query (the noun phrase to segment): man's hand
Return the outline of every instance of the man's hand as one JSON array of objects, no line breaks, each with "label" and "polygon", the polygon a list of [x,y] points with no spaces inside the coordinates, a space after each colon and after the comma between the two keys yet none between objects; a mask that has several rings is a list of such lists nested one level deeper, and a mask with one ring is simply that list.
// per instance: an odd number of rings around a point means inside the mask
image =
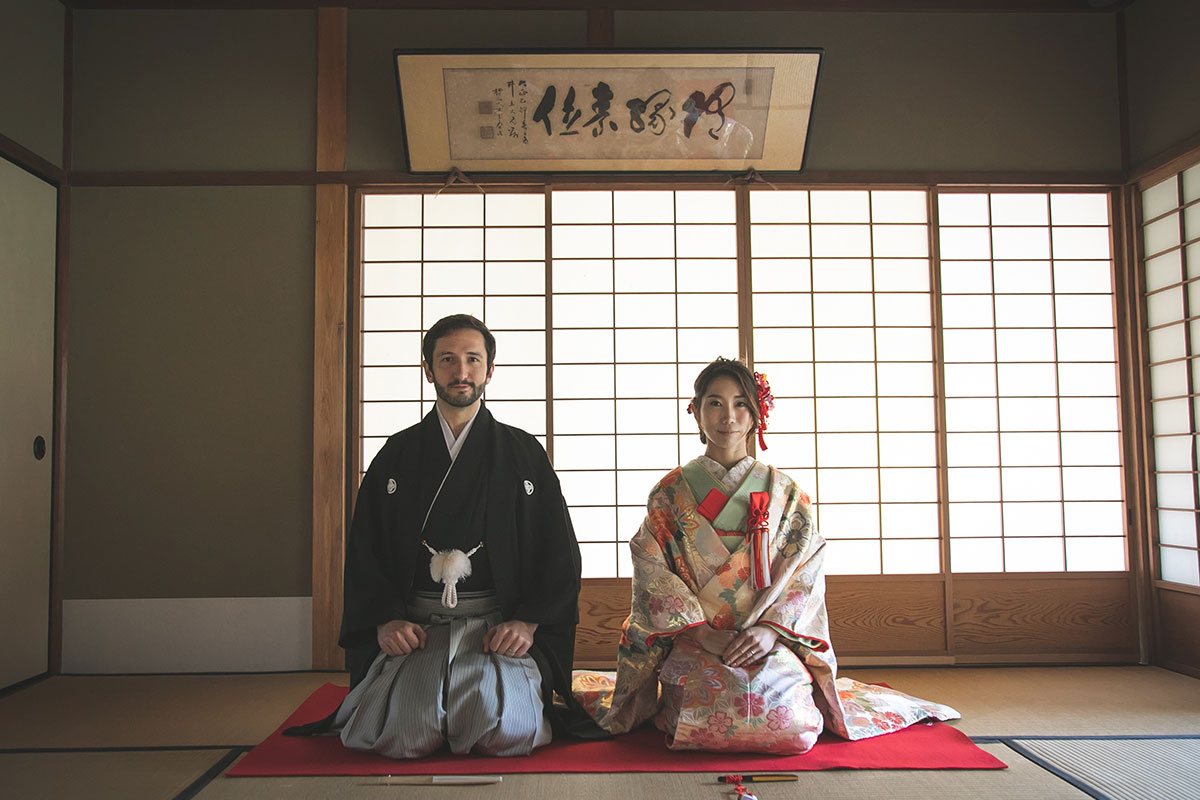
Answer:
[{"label": "man's hand", "polygon": [[707,622],[688,629],[685,633],[691,635],[702,648],[713,655],[722,656],[736,635],[736,631],[714,629]]},{"label": "man's hand", "polygon": [[769,653],[774,646],[778,638],[778,632],[768,627],[760,625],[755,625],[737,635],[721,655],[725,663],[731,667],[743,667],[761,660]]},{"label": "man's hand", "polygon": [[483,636],[483,648],[485,653],[489,652],[514,657],[522,657],[527,653],[533,642],[534,633],[538,627],[538,623],[528,623],[518,620],[508,620],[493,627]]},{"label": "man's hand", "polygon": [[408,655],[413,651],[424,647],[426,640],[425,631],[417,624],[404,620],[393,620],[377,627],[377,641],[382,651],[390,656]]}]

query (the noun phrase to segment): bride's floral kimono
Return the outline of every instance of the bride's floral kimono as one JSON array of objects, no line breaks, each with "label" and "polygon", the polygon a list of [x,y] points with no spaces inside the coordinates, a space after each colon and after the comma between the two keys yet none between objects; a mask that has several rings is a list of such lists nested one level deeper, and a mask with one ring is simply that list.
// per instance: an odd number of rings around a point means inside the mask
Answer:
[{"label": "bride's floral kimono", "polygon": [[[850,740],[896,731],[921,719],[957,719],[955,710],[891,690],[836,677],[836,661],[829,640],[822,565],[824,542],[811,523],[809,498],[786,475],[748,457],[721,479],[722,467],[706,459],[694,461],[667,474],[650,493],[647,516],[631,543],[634,571],[631,614],[623,626],[615,681],[599,673],[577,673],[574,694],[602,727],[615,734],[629,731],[652,717],[672,748],[787,753],[801,753],[811,748],[824,726]],[[744,667],[730,667],[700,646],[687,629],[706,623],[719,630],[740,631],[756,624],[768,626],[780,635],[767,657]],[[748,535],[747,519],[759,535]]]}]

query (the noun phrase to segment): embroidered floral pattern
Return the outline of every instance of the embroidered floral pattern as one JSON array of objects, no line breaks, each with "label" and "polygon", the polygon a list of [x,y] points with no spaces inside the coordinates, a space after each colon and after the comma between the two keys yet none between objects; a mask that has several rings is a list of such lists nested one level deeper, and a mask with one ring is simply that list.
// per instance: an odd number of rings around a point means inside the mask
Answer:
[{"label": "embroidered floral pattern", "polygon": [[728,714],[722,711],[709,716],[708,719],[708,729],[714,733],[723,734],[727,733],[732,727],[734,722],[732,717]]},{"label": "embroidered floral pattern", "polygon": [[776,706],[767,713],[768,728],[773,731],[779,731],[784,730],[790,726],[794,715],[788,706]]},{"label": "embroidered floral pattern", "polygon": [[761,715],[765,706],[764,698],[760,695],[748,692],[748,693],[737,695],[733,701],[734,708],[744,717],[756,717]]},{"label": "embroidered floral pattern", "polygon": [[[824,727],[851,740],[879,735],[929,717],[956,718],[954,710],[888,689],[835,678],[836,662],[830,648],[821,577],[824,542],[810,523],[811,500],[788,479],[760,462],[753,465],[747,478],[770,490],[770,520],[778,520],[770,539],[772,574],[779,576],[775,585],[760,592],[749,582],[749,560],[744,546],[729,554],[708,522],[695,512],[696,500],[680,468],[666,475],[650,495],[646,520],[630,542],[634,571],[632,603],[619,646],[617,678],[601,680],[577,672],[573,691],[586,710],[606,729],[620,734],[652,718],[674,748],[798,754],[810,748]],[[717,629],[737,631],[758,623],[778,631],[777,645],[765,659],[745,667],[731,668],[701,647],[687,629],[706,623]]]},{"label": "embroidered floral pattern", "polygon": [[671,514],[663,510],[654,510],[647,515],[647,524],[659,548],[665,551],[674,537],[676,528]]}]

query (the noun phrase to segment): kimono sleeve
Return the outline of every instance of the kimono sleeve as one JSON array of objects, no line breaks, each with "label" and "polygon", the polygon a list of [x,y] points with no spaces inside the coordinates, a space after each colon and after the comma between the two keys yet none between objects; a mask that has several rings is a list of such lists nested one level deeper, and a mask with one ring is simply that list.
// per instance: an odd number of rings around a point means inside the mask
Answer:
[{"label": "kimono sleeve", "polygon": [[662,664],[671,650],[674,635],[707,621],[699,599],[678,571],[682,563],[669,554],[670,543],[683,534],[675,523],[668,495],[662,488],[656,488],[649,501],[647,517],[630,543],[634,572],[630,615],[623,626],[618,653],[617,674],[610,701],[601,703],[595,710],[596,722],[612,733],[628,732],[653,716],[658,707],[658,675]]},{"label": "kimono sleeve", "polygon": [[630,542],[633,570],[631,613],[623,635],[639,646],[652,646],[659,637],[674,635],[707,621],[698,597],[678,570],[686,567],[669,553],[670,543],[677,535],[669,509],[657,508],[652,500],[646,519]]},{"label": "kimono sleeve", "polygon": [[530,436],[526,444],[527,456],[537,466],[537,488],[531,497],[538,498],[526,523],[532,528],[531,535],[522,536],[521,556],[523,563],[521,573],[527,577],[513,618],[542,625],[573,626],[578,622],[578,600],[581,582],[581,563],[579,550],[567,507],[556,475],[539,443]]},{"label": "kimono sleeve", "polygon": [[383,511],[386,494],[386,472],[382,451],[371,464],[359,488],[347,543],[343,587],[343,619],[338,645],[346,649],[376,646],[376,627],[393,619],[403,618],[406,611],[401,593],[385,573],[384,561],[387,550],[382,543],[387,533]]},{"label": "kimono sleeve", "polygon": [[823,653],[830,650],[823,564],[825,542],[812,525],[810,509],[806,496],[794,487],[785,506],[785,511],[774,545],[773,559],[776,563],[772,571],[783,578],[783,587],[758,618],[757,623],[769,626],[784,639],[816,653]]}]

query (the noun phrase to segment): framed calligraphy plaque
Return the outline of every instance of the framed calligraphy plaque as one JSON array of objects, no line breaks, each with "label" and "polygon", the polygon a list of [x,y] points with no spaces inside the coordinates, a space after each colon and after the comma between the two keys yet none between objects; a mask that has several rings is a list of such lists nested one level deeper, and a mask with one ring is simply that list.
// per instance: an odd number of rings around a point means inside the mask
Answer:
[{"label": "framed calligraphy plaque", "polygon": [[397,50],[394,54],[408,165],[412,172],[480,171],[487,172],[626,171],[797,171],[803,168],[822,50],[709,51],[499,52],[442,52]]}]

